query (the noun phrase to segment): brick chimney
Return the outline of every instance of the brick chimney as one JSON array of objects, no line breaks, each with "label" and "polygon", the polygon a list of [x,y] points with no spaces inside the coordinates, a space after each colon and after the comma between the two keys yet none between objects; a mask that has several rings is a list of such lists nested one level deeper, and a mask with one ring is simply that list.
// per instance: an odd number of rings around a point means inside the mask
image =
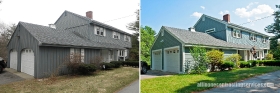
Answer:
[{"label": "brick chimney", "polygon": [[224,16],[223,14],[223,21],[225,21],[229,23],[230,21],[230,15],[229,14],[225,14]]},{"label": "brick chimney", "polygon": [[92,18],[92,11],[88,11],[87,13],[86,11],[86,17],[90,18],[91,20]]}]

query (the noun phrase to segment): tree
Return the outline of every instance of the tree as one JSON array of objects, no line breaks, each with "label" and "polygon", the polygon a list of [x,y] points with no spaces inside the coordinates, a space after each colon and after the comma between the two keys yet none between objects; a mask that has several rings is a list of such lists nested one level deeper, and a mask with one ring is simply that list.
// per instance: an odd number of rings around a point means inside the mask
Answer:
[{"label": "tree", "polygon": [[155,36],[156,32],[150,27],[148,26],[143,27],[145,28],[141,27],[140,29],[141,35],[141,60],[144,61],[146,61],[150,66],[150,52],[152,51],[150,51],[155,38]]},{"label": "tree", "polygon": [[139,33],[139,11],[138,9],[135,13],[137,14],[136,17],[137,20],[128,24],[127,28],[130,30],[136,31],[135,32],[131,38],[132,47],[129,52],[130,52],[129,55],[129,60],[139,61],[139,39],[138,41]]},{"label": "tree", "polygon": [[[204,73],[207,71],[207,67],[208,61],[206,54],[206,49],[202,47],[200,45],[196,46],[192,46],[194,47],[191,49],[190,48],[190,52],[193,58],[193,62],[190,62],[189,60],[186,61],[190,63],[186,63],[187,67],[186,65],[186,72],[189,72],[187,73],[191,72],[199,74]],[[193,63],[193,66],[192,64]]]},{"label": "tree", "polygon": [[7,60],[8,56],[8,52],[7,45],[10,40],[13,33],[17,26],[14,24],[12,24],[12,25],[6,28],[4,27],[3,31],[1,32],[0,41],[0,57],[1,57],[5,60]]}]

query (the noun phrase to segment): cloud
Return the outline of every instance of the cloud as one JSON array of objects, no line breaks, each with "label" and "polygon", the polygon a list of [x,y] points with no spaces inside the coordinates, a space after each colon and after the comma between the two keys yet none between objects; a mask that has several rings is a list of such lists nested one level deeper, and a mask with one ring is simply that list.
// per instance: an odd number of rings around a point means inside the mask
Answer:
[{"label": "cloud", "polygon": [[195,12],[190,16],[193,16],[198,18],[202,16],[202,13],[196,12]]},{"label": "cloud", "polygon": [[221,12],[218,14],[224,15],[225,14],[229,14],[229,11],[227,10],[223,11],[219,11]]},{"label": "cloud", "polygon": [[205,7],[203,6],[200,6],[204,11]]},{"label": "cloud", "polygon": [[250,2],[252,3],[248,3],[250,4],[245,7],[248,9],[255,4],[258,4],[258,2]]},{"label": "cloud", "polygon": [[[269,15],[273,13],[274,11],[269,5],[263,4],[262,5],[258,5],[257,7],[250,10],[248,9],[251,8],[247,6],[246,8],[237,8],[234,12],[235,14],[242,18],[248,18],[252,16],[263,14]],[[251,4],[250,2],[249,6]]]}]

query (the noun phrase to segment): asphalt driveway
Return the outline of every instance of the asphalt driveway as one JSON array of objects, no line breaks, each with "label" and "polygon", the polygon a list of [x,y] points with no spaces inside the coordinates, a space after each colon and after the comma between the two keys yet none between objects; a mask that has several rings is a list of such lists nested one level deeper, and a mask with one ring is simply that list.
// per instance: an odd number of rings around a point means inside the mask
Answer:
[{"label": "asphalt driveway", "polygon": [[0,74],[0,85],[7,84],[13,82],[25,80],[25,79],[18,76],[6,70],[5,70],[1,73]]},{"label": "asphalt driveway", "polygon": [[139,93],[139,79],[135,81],[128,86],[119,91],[118,93]]},{"label": "asphalt driveway", "polygon": [[155,70],[147,70],[149,71],[145,74],[141,74],[141,80],[144,79],[154,78],[158,77],[169,76],[177,74],[178,73],[166,72]]}]

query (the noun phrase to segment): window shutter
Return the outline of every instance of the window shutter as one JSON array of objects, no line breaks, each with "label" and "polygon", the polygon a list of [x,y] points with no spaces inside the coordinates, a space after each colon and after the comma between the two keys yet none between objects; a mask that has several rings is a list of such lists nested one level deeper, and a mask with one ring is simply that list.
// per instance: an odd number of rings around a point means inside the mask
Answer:
[{"label": "window shutter", "polygon": [[70,48],[70,62],[74,61],[73,60],[74,54],[74,48]]},{"label": "window shutter", "polygon": [[113,32],[112,37],[113,38],[114,38],[115,32]]},{"label": "window shutter", "polygon": [[97,35],[97,26],[94,26],[94,34]]},{"label": "window shutter", "polygon": [[234,37],[234,31],[230,31],[232,32],[232,37]]},{"label": "window shutter", "polygon": [[249,40],[252,40],[252,35],[250,33],[249,38]]},{"label": "window shutter", "polygon": [[84,63],[84,49],[81,49],[81,62]]},{"label": "window shutter", "polygon": [[242,38],[242,31],[240,29],[240,38]]},{"label": "window shutter", "polygon": [[104,32],[103,33],[104,35],[102,36],[106,36],[106,29],[104,27],[103,30]]}]

